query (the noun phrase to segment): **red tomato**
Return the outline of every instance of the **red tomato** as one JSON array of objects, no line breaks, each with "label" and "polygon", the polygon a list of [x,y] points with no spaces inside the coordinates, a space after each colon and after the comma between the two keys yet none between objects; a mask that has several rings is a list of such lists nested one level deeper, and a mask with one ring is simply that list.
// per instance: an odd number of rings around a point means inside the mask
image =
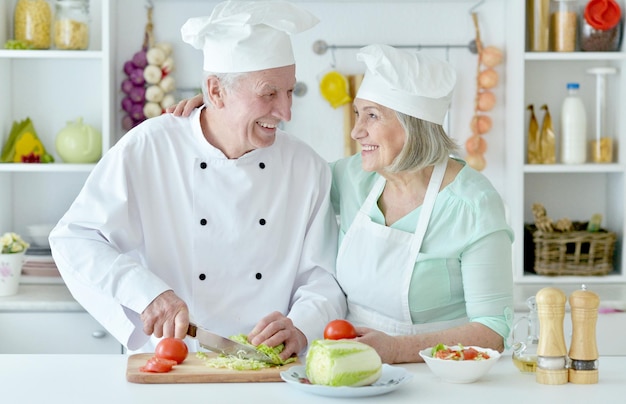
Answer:
[{"label": "red tomato", "polygon": [[168,372],[172,370],[173,366],[178,363],[174,360],[165,359],[154,356],[147,361],[146,365],[138,369],[142,372],[160,373],[164,373]]},{"label": "red tomato", "polygon": [[467,348],[462,351],[463,353],[463,359],[466,360],[474,360],[478,356],[479,352],[473,348]]},{"label": "red tomato", "polygon": [[155,352],[155,356],[162,359],[174,360],[178,364],[182,363],[186,358],[188,354],[188,347],[182,339],[171,337],[167,338],[164,338],[157,344]]},{"label": "red tomato", "polygon": [[324,339],[336,340],[341,339],[351,339],[357,337],[357,334],[354,326],[349,322],[345,320],[338,319],[332,321],[327,324],[324,330]]}]

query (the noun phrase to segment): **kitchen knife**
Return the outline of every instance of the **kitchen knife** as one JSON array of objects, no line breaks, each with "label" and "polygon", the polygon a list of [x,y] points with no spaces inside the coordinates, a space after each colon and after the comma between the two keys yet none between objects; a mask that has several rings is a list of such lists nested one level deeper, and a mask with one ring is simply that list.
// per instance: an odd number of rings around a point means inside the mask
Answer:
[{"label": "kitchen knife", "polygon": [[249,346],[236,342],[232,340],[210,332],[203,328],[192,323],[190,323],[187,331],[187,335],[196,338],[202,347],[217,353],[221,353],[225,355],[235,356],[244,359],[253,359],[265,362],[273,363],[272,359],[267,355],[256,350],[254,346]]}]

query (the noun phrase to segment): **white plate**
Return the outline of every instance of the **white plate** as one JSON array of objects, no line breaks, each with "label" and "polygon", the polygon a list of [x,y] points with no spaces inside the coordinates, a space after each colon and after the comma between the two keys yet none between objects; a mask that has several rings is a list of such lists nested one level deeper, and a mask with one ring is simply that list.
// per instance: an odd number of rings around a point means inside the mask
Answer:
[{"label": "white plate", "polygon": [[360,397],[381,395],[391,392],[410,380],[414,375],[403,368],[383,364],[381,376],[378,381],[369,386],[353,387],[342,386],[338,387],[315,385],[310,384],[306,378],[305,366],[294,366],[280,373],[282,379],[294,388],[313,394],[331,397]]}]

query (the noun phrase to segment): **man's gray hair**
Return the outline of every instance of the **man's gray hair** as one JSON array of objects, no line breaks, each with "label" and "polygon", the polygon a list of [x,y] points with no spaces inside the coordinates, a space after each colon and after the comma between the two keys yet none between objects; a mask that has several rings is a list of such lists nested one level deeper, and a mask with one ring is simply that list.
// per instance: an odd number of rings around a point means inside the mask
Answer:
[{"label": "man's gray hair", "polygon": [[209,77],[214,76],[219,80],[222,86],[227,92],[234,89],[239,79],[248,73],[218,73],[206,71],[203,72],[202,89],[203,99],[205,106],[210,108],[214,108],[213,104],[211,104],[209,100],[208,93],[207,81]]}]

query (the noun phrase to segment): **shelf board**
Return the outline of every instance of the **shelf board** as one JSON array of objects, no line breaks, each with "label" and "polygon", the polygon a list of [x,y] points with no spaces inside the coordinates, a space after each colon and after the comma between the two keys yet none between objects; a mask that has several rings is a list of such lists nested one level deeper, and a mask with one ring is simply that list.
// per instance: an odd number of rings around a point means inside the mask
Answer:
[{"label": "shelf board", "polygon": [[85,59],[102,59],[104,54],[99,50],[78,50],[74,51],[64,50],[14,50],[0,49],[0,58],[5,59]]},{"label": "shelf board", "polygon": [[612,163],[610,164],[579,164],[575,165],[555,164],[525,164],[523,167],[524,173],[623,173],[625,169],[624,165],[620,164]]},{"label": "shelf board", "polygon": [[616,60],[626,60],[626,52],[524,52],[524,59],[527,61],[573,61]]},{"label": "shelf board", "polygon": [[544,284],[548,283],[571,284],[601,284],[605,283],[612,284],[625,283],[626,279],[623,275],[612,273],[602,276],[549,276],[524,273],[524,275],[515,279],[515,284]]},{"label": "shelf board", "polygon": [[90,172],[95,165],[93,164],[76,164],[54,163],[45,164],[41,163],[0,163],[0,172]]}]

